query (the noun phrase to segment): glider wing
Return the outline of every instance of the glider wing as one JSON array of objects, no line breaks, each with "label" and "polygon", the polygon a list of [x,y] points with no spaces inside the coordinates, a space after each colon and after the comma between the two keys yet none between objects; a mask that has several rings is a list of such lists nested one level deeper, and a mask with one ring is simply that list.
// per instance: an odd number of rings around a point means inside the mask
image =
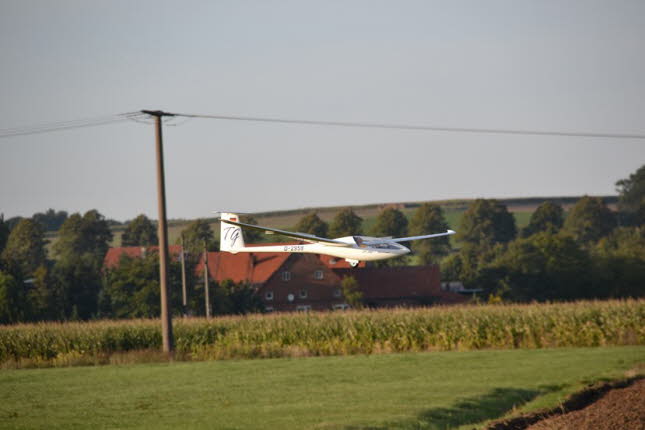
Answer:
[{"label": "glider wing", "polygon": [[456,234],[456,232],[452,230],[448,230],[446,231],[447,232],[428,235],[417,236],[400,238],[392,239],[390,239],[390,241],[395,242],[405,242],[417,240],[426,239],[451,235]]},{"label": "glider wing", "polygon": [[433,238],[452,235],[457,232],[450,230],[445,231],[447,232],[428,235],[398,238],[386,238],[374,239],[363,242],[367,245],[375,244],[380,243],[397,242],[397,243],[401,242],[405,242],[417,240]]}]

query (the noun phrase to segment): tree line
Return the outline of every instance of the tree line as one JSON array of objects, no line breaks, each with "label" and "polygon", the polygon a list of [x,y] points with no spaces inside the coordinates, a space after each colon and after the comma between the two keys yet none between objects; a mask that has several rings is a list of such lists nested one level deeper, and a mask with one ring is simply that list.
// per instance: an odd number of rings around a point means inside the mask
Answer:
[{"label": "tree line", "polygon": [[[140,215],[128,224],[121,237],[122,246],[150,247],[144,255],[133,258],[124,253],[115,268],[104,267],[104,260],[113,236],[109,221],[95,209],[83,214],[77,213],[67,216],[58,229],[58,238],[51,247],[51,256],[46,249],[45,227],[38,217],[22,218],[11,227],[0,215],[0,324],[27,321],[58,320],[83,320],[97,318],[137,318],[156,317],[160,314],[159,268],[156,224],[144,215]],[[215,251],[219,246],[207,221],[199,219],[190,223],[182,232],[186,261],[188,301],[185,309],[182,302],[182,280],[181,263],[175,254],[169,263],[170,303],[175,314],[203,315],[205,311],[203,285],[193,270],[204,250]],[[211,308],[214,314],[234,314],[261,310],[261,303],[249,285],[228,282],[210,283]]]},{"label": "tree line", "polygon": [[[443,280],[462,282],[466,287],[481,290],[480,297],[490,301],[566,300],[582,298],[637,297],[645,295],[645,169],[645,165],[627,178],[617,182],[618,212],[612,212],[600,198],[584,196],[566,214],[563,207],[553,202],[543,202],[533,213],[528,225],[520,230],[507,207],[494,199],[476,199],[464,213],[456,229],[455,248],[448,237],[411,242],[416,262],[440,264]],[[9,223],[0,216],[0,323],[41,320],[152,317],[159,315],[158,258],[154,249],[141,258],[122,256],[118,266],[109,270],[103,267],[103,261],[113,237],[109,221],[96,210],[71,215],[52,210]],[[342,210],[328,224],[315,213],[306,214],[298,222],[294,230],[324,237],[338,237],[366,234],[383,237],[412,236],[444,231],[449,227],[442,207],[424,202],[408,217],[396,207],[388,207],[381,211],[370,228],[364,231],[363,219],[349,208]],[[181,307],[181,263],[173,258],[169,266],[171,305],[177,315],[185,312],[195,315],[204,314],[204,289],[193,270],[204,249],[215,251],[219,246],[208,221],[200,219],[190,223],[180,234],[186,252],[189,300],[186,310]],[[211,285],[211,304],[214,314],[242,313],[262,310],[262,305],[249,285],[224,282]],[[157,245],[157,226],[143,214],[128,223],[120,238],[123,246],[153,247]],[[47,256],[45,230],[58,228],[58,239],[51,248],[51,256]],[[411,263],[410,255],[377,263],[381,265],[406,265]],[[244,231],[248,243],[261,240],[261,233]],[[258,224],[251,216],[241,219],[245,223]]]},{"label": "tree line", "polygon": [[463,215],[457,238],[460,248],[441,262],[443,279],[461,281],[468,287],[482,290],[482,296],[490,301],[525,301],[566,300],[588,298],[642,297],[645,293],[645,165],[627,178],[615,183],[619,194],[617,212],[612,212],[600,198],[585,196],[577,201],[566,216],[562,207],[551,202],[542,203],[532,215],[527,227],[518,232],[512,215],[496,200],[476,200]]},{"label": "tree line", "polygon": [[[642,297],[645,293],[645,165],[627,178],[615,183],[619,195],[617,212],[612,212],[600,198],[585,196],[578,200],[567,214],[561,205],[547,201],[536,207],[526,228],[518,229],[515,219],[506,206],[494,199],[477,199],[466,210],[457,226],[456,249],[452,249],[449,237],[411,242],[411,246],[417,257],[417,261],[423,264],[440,263],[443,280],[460,281],[469,289],[480,290],[480,297],[492,301],[564,300],[591,298]],[[409,219],[397,208],[387,208],[381,211],[368,233],[375,236],[404,237],[446,231],[448,224],[441,207],[425,202],[413,212]],[[337,237],[363,233],[362,220],[349,209],[345,209],[328,225],[314,213],[304,216],[294,228],[298,231],[324,236]],[[383,261],[378,265],[405,265],[410,263],[410,255]]]}]

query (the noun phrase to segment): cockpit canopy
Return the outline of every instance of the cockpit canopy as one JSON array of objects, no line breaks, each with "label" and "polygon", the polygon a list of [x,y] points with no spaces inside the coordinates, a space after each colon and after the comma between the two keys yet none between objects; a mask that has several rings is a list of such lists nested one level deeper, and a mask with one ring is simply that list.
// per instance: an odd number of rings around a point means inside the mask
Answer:
[{"label": "cockpit canopy", "polygon": [[395,243],[380,242],[380,243],[369,244],[369,242],[367,245],[372,248],[383,249],[400,249],[401,247]]},{"label": "cockpit canopy", "polygon": [[392,250],[400,249],[404,248],[396,243],[380,240],[380,238],[363,237],[359,236],[353,236],[354,241],[359,247],[364,248],[368,247],[373,248],[386,250],[387,249]]}]

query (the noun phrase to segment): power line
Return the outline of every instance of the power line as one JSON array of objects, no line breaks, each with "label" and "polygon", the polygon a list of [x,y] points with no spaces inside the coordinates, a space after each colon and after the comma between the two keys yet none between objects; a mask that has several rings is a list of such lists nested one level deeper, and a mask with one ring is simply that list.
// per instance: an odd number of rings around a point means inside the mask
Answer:
[{"label": "power line", "polygon": [[[182,117],[188,120],[194,118],[236,121],[273,123],[303,125],[382,129],[418,131],[457,132],[466,133],[489,134],[524,135],[576,137],[622,139],[645,139],[645,134],[573,131],[567,130],[533,130],[489,128],[450,127],[444,126],[359,122],[333,121],[245,116],[174,113],[155,111],[138,111],[112,115],[67,121],[52,122],[12,128],[0,129],[0,138],[28,135],[105,125],[126,121],[147,122],[151,114],[162,114],[166,117]],[[170,123],[167,125],[182,125],[184,122],[177,124]]]},{"label": "power line", "polygon": [[584,137],[599,138],[628,139],[645,139],[645,134],[619,133],[592,132],[574,131],[555,131],[485,128],[451,127],[379,123],[357,122],[329,121],[295,119],[240,116],[195,114],[171,113],[169,115],[180,117],[240,121],[290,124],[326,126],[404,130],[452,132],[487,134],[535,135],[544,136]]},{"label": "power line", "polygon": [[120,114],[73,120],[44,123],[21,127],[17,127],[4,129],[0,129],[0,138],[37,134],[57,131],[91,127],[116,123],[124,121],[133,120],[147,116],[141,112],[130,112]]}]

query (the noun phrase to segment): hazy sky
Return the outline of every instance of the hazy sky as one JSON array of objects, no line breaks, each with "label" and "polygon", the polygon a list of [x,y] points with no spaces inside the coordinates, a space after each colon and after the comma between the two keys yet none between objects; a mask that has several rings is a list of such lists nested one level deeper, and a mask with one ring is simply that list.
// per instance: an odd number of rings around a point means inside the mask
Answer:
[{"label": "hazy sky", "polygon": [[[0,129],[149,109],[206,114],[263,116],[325,120],[397,123],[439,126],[629,133],[645,134],[645,1],[346,1],[61,1],[0,0]],[[613,194],[615,182],[645,164],[645,141],[598,138],[544,137],[417,131],[374,130],[194,119],[164,130],[169,218],[209,217],[217,209],[251,212],[316,206],[457,198]],[[124,220],[143,212],[156,218],[156,191],[154,165],[154,134],[152,125],[131,122],[85,129],[0,139],[0,210],[5,216],[28,215],[50,208],[80,211],[96,208],[108,217]]]}]

